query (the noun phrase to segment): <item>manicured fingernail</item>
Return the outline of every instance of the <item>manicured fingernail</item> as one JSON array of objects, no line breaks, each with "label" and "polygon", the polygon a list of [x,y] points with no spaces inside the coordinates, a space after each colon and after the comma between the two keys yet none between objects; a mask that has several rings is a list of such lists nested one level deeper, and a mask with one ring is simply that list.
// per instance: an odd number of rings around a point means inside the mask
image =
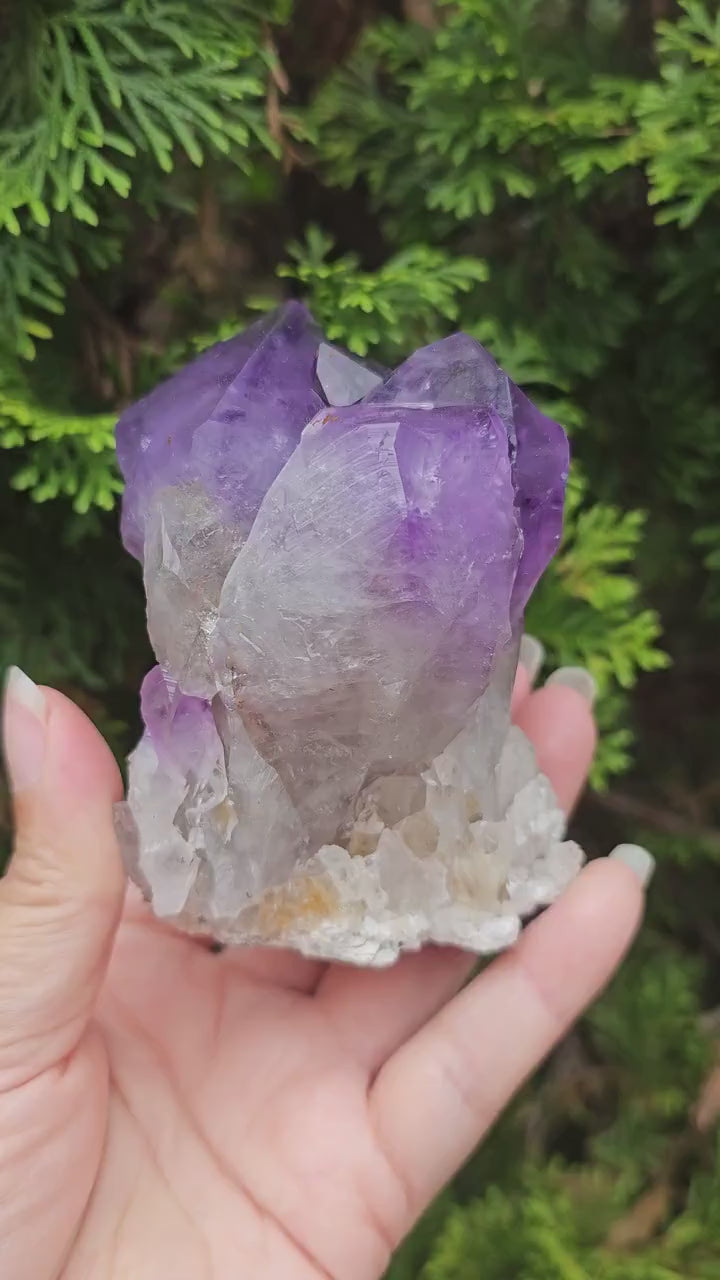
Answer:
[{"label": "manicured fingernail", "polygon": [[41,776],[44,755],[47,708],[44,695],[35,683],[17,667],[9,667],[6,677],[3,716],[4,751],[7,769],[12,788],[17,793],[35,785]]},{"label": "manicured fingernail", "polygon": [[610,855],[612,859],[622,862],[635,874],[642,887],[646,888],[654,873],[656,863],[652,854],[643,847],[632,844],[624,844],[616,847]]},{"label": "manicured fingernail", "polygon": [[545,657],[545,650],[541,642],[531,635],[525,634],[521,638],[519,657],[519,661],[527,673],[531,684],[534,682],[543,664]]},{"label": "manicured fingernail", "polygon": [[559,685],[574,689],[578,693],[592,706],[597,694],[597,687],[594,679],[588,670],[582,667],[573,667],[569,666],[559,668],[550,675],[546,682],[546,686]]}]

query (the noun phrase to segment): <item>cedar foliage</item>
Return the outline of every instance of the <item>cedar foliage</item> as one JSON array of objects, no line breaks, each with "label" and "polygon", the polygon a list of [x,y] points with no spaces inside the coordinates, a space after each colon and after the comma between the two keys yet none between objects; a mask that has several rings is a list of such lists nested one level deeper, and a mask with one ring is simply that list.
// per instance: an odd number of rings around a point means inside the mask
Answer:
[{"label": "cedar foliage", "polygon": [[0,478],[4,490],[0,560],[0,656],[79,697],[122,753],[136,733],[135,690],[148,660],[139,575],[118,546],[113,425],[119,409],[201,348],[290,292],[305,296],[332,338],[387,361],[460,326],[479,337],[538,402],[569,426],[575,450],[563,546],[531,603],[527,626],[545,642],[549,663],[586,663],[597,677],[603,739],[592,792],[578,818],[579,835],[593,854],[620,838],[647,842],[660,861],[646,933],[616,984],[522,1095],[395,1258],[393,1280],[712,1280],[720,1275],[720,1074],[714,1067],[720,997],[720,809],[716,632],[720,601],[720,288],[720,9],[714,0],[409,0],[343,5],[340,0],[226,0],[2,0],[0,16]]}]

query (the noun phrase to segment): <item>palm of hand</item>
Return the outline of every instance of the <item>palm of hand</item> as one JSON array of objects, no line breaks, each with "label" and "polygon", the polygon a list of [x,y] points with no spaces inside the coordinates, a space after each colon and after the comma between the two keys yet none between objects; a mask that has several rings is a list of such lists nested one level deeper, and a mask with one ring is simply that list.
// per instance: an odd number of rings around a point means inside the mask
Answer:
[{"label": "palm of hand", "polygon": [[[240,950],[218,954],[158,923],[130,893],[118,928],[125,889],[110,818],[120,779],[111,757],[89,722],[59,694],[36,693],[6,706],[6,750],[15,788],[16,849],[8,875],[0,884],[0,1272],[5,1280],[284,1280],[379,1280],[393,1248],[431,1198],[464,1159],[513,1092],[607,979],[636,929],[641,907],[641,885],[625,865],[604,858],[589,867],[556,905],[525,931],[519,944],[464,987],[473,961],[456,950],[429,948],[380,973],[323,965],[278,951]],[[584,779],[594,741],[589,708],[575,692],[555,686],[530,695],[526,677],[515,709],[563,803],[570,807]],[[29,780],[28,763],[42,764]]]},{"label": "palm of hand", "polygon": [[[368,1096],[369,1071],[355,1056],[323,1004],[307,993],[321,969],[286,955],[217,955],[142,918],[130,918],[121,926],[96,1025],[102,1037],[102,1053],[93,1038],[80,1046],[73,1069],[82,1081],[83,1107],[108,1112],[107,1137],[86,1215],[64,1274],[70,1280],[91,1276],[209,1280],[241,1275],[303,1280],[318,1276],[373,1277],[380,1274],[409,1221],[406,1194],[374,1130]],[[68,1140],[75,1161],[85,1163],[77,1148],[76,1109],[70,1108]]]}]

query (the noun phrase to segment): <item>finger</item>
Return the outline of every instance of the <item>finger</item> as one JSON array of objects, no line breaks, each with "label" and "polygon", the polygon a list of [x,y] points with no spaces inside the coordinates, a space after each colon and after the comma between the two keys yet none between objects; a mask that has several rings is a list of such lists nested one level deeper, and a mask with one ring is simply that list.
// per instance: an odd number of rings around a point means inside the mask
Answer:
[{"label": "finger", "polygon": [[[550,779],[561,806],[566,812],[570,812],[586,782],[596,745],[597,735],[592,713],[594,686],[589,675],[574,668],[566,668],[554,673],[544,687],[532,694],[520,708],[515,719],[517,724],[533,743],[540,770]],[[578,671],[587,678],[584,683],[578,676]],[[564,683],[565,679],[574,680],[574,684]]]},{"label": "finger", "polygon": [[514,720],[520,709],[530,695],[545,658],[545,651],[543,646],[535,637],[525,634],[521,640],[519,655],[519,661],[511,698],[511,715]]},{"label": "finger", "polygon": [[66,1058],[79,1041],[94,1008],[122,904],[124,879],[112,825],[112,804],[121,794],[120,774],[108,748],[87,717],[59,693],[39,688],[15,668],[8,678],[4,710],[5,755],[12,790],[16,831],[14,853],[6,876],[0,883],[0,1090],[25,1082]]},{"label": "finger", "polygon": [[628,866],[610,857],[591,864],[554,906],[525,931],[516,947],[499,958],[394,1055],[381,1070],[370,1096],[373,1125],[388,1159],[407,1191],[408,1225],[469,1154],[507,1101],[604,985],[623,956],[639,924],[643,897],[640,877]]},{"label": "finger", "polygon": [[[329,1020],[355,1059],[370,1072],[374,1072],[397,1047],[427,1021],[464,983],[476,963],[476,958],[455,948],[443,947],[428,947],[417,954],[403,957],[391,969],[382,971],[348,969],[332,965],[318,984],[317,999]],[[512,704],[516,715],[525,704],[544,659],[544,648],[535,638],[525,635],[522,640]]]},{"label": "finger", "polygon": [[523,666],[519,665],[517,671],[513,687],[511,698],[511,716],[514,721],[530,694],[532,688],[527,670]]}]

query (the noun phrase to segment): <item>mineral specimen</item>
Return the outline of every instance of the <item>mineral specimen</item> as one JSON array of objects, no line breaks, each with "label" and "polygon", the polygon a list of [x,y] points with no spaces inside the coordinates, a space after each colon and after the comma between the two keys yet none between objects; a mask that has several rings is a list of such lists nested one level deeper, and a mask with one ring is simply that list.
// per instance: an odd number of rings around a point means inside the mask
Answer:
[{"label": "mineral specimen", "polygon": [[125,544],[144,564],[150,638],[159,662],[142,686],[143,738],[130,759],[128,801],[119,807],[118,825],[128,866],[159,915],[227,942],[271,943],[360,964],[385,964],[427,941],[452,943],[480,952],[496,950],[516,938],[522,917],[555,897],[581,865],[581,850],[563,839],[564,819],[525,737],[509,724],[509,703],[525,604],[559,539],[568,455],[564,431],[535,408],[476,341],[461,333],[420,350],[391,374],[371,369],[326,342],[305,308],[293,302],[235,338],[212,348],[122,416],[116,444],[126,483],[122,525]]}]

